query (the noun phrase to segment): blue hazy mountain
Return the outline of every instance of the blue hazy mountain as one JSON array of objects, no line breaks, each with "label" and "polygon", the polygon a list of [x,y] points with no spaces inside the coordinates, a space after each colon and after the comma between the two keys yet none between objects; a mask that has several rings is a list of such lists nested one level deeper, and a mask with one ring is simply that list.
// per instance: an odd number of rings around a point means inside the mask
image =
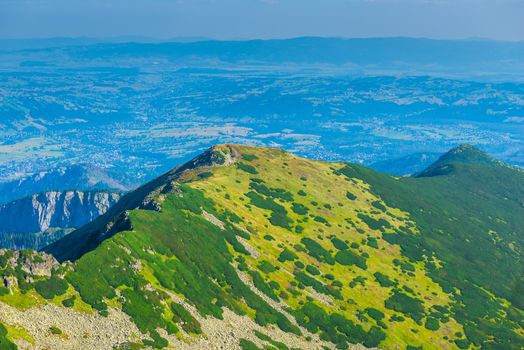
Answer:
[{"label": "blue hazy mountain", "polygon": [[128,189],[127,187],[114,178],[110,172],[92,165],[84,164],[61,167],[47,171],[40,172],[20,179],[0,183],[0,205],[18,199],[38,193],[53,191],[66,191],[71,190],[84,191],[103,190],[124,191]]},{"label": "blue hazy mountain", "polygon": [[[41,38],[13,39],[0,39],[0,51],[8,51],[32,49],[45,49],[72,46],[82,46],[106,43],[106,44],[125,43],[133,42],[136,43],[160,43],[164,41],[155,38],[139,36],[116,36],[118,37],[105,38],[83,37],[63,37]],[[192,42],[209,40],[208,38],[202,37],[178,37],[168,40],[171,42]]]},{"label": "blue hazy mountain", "polygon": [[416,174],[422,171],[437,160],[441,154],[434,152],[420,152],[392,159],[385,160],[373,163],[369,166],[375,170],[381,172],[394,175],[404,176]]},{"label": "blue hazy mountain", "polygon": [[6,41],[0,42],[0,47],[8,50],[27,49],[52,56],[58,54],[77,59],[106,59],[116,57],[161,57],[178,62],[191,60],[204,62],[217,61],[228,64],[316,64],[353,65],[376,72],[384,71],[400,73],[412,72],[439,74],[453,74],[463,76],[480,76],[502,75],[506,77],[522,78],[524,50],[524,42],[495,41],[486,39],[456,40],[438,40],[419,38],[370,38],[354,39],[307,37],[277,40],[220,41],[208,40],[204,38],[182,38],[167,42],[159,42],[149,38],[113,38],[115,39],[71,38],[56,38],[47,40]]}]

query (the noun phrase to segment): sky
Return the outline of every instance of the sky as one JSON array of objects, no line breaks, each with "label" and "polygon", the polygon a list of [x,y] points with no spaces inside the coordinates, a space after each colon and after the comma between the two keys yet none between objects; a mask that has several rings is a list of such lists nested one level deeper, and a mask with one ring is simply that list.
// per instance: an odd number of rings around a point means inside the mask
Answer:
[{"label": "sky", "polygon": [[220,39],[286,38],[302,36],[349,37],[385,37],[400,36],[445,39],[486,38],[502,40],[524,40],[524,0],[0,0],[0,39],[58,37],[90,37],[99,38],[136,36],[163,39],[187,37],[202,37]]}]

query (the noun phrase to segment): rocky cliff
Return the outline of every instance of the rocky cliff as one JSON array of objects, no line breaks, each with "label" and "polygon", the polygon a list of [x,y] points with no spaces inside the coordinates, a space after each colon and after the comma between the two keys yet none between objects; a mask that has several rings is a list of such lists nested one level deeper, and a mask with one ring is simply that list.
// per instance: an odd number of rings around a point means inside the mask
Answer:
[{"label": "rocky cliff", "polygon": [[[41,236],[45,231],[50,236],[60,230],[59,236],[63,236],[68,229],[77,228],[86,224],[103,214],[120,199],[121,194],[117,192],[101,191],[90,191],[86,192],[78,191],[50,191],[29,196],[0,206],[0,246],[14,248],[36,248],[34,241],[35,236]],[[48,238],[43,240],[49,243]]]}]

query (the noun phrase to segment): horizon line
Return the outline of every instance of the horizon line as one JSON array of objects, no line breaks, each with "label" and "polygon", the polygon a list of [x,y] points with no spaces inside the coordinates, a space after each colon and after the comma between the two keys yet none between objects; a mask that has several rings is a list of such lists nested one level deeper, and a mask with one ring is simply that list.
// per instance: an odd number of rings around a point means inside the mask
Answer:
[{"label": "horizon line", "polygon": [[108,41],[108,42],[115,41],[145,43],[161,43],[178,42],[185,43],[211,41],[220,42],[227,42],[236,41],[240,42],[257,41],[281,41],[303,39],[326,39],[349,40],[395,39],[406,39],[436,41],[480,41],[502,42],[515,43],[523,43],[524,39],[519,39],[515,40],[509,39],[501,39],[485,37],[444,38],[439,38],[419,36],[352,36],[354,37],[336,36],[306,35],[298,36],[265,38],[261,37],[245,38],[239,37],[225,38],[221,38],[202,36],[185,36],[165,38],[134,35],[119,35],[117,36],[105,36],[101,37],[93,36],[60,36],[38,37],[27,37],[5,38],[0,37],[0,41],[9,41],[13,42],[20,41],[41,41],[62,40],[81,41],[79,40]]}]

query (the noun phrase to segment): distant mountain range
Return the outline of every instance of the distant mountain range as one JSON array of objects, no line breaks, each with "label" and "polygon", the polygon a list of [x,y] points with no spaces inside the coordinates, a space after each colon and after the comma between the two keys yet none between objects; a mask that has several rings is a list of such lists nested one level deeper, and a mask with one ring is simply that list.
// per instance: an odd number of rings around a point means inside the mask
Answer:
[{"label": "distant mountain range", "polygon": [[14,249],[38,249],[59,239],[67,233],[88,223],[104,213],[119,200],[121,192],[95,191],[86,192],[76,191],[51,191],[32,195],[0,206],[0,247]]},{"label": "distant mountain range", "polygon": [[14,200],[18,199],[38,193],[53,191],[67,191],[71,190],[80,191],[105,190],[126,191],[128,188],[117,180],[107,171],[91,165],[72,165],[74,166],[62,167],[42,172],[17,180],[0,183],[0,204],[5,204]]},{"label": "distant mountain range", "polygon": [[[136,36],[119,36],[121,37],[104,38],[82,37],[63,37],[41,38],[13,39],[0,39],[0,51],[6,51],[32,49],[42,49],[58,47],[75,46],[84,46],[104,43],[109,44],[134,42],[137,43],[159,43],[167,41],[163,40],[146,37]],[[209,38],[201,37],[181,37],[168,40],[170,42],[190,42],[210,40]]]},{"label": "distant mountain range", "polygon": [[[406,74],[429,74],[471,76],[506,76],[515,75],[511,79],[522,79],[522,58],[524,54],[524,42],[515,42],[488,40],[438,40],[419,38],[393,37],[389,38],[357,38],[353,39],[309,37],[301,37],[292,39],[270,40],[248,40],[228,41],[206,40],[199,38],[174,40],[170,42],[159,42],[145,38],[118,38],[112,41],[86,38],[59,38],[44,40],[8,41],[0,42],[0,49],[13,52],[25,48],[26,53],[36,57],[39,51],[43,54],[41,63],[53,56],[60,55],[64,63],[69,59],[78,60],[140,58],[138,59],[154,58],[158,60],[167,59],[174,62],[192,62],[192,64],[219,62],[222,66],[227,64],[280,65],[329,64],[362,72],[367,71],[383,74],[387,72],[402,72]],[[23,56],[23,51],[16,54]]]}]

